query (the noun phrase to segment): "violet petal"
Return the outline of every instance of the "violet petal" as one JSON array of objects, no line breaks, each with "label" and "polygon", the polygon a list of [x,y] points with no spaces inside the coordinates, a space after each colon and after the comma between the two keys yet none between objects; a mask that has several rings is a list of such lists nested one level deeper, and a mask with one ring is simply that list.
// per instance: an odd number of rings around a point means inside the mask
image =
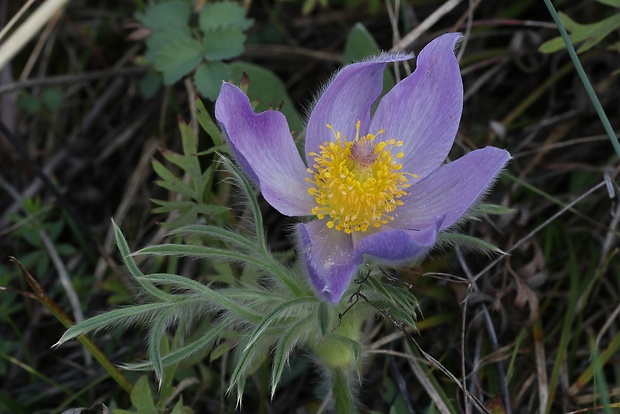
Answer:
[{"label": "violet petal", "polygon": [[411,75],[400,82],[383,97],[373,117],[370,127],[371,131],[385,129],[384,139],[394,139],[403,141],[403,146],[398,149],[406,155],[401,159],[404,171],[416,174],[421,178],[425,177],[444,161],[453,144],[459,126],[463,104],[463,89],[459,66],[454,53],[454,48],[461,35],[457,33],[450,33],[441,36],[429,43],[418,55],[416,69]]},{"label": "violet petal", "polygon": [[447,228],[456,222],[485,192],[510,158],[510,154],[505,150],[493,147],[487,147],[469,153],[453,162],[443,165],[438,168],[426,178],[413,185],[408,189],[409,195],[401,199],[404,204],[396,209],[393,215],[394,221],[390,223],[391,227],[407,229],[425,228],[434,223],[436,217],[445,217],[440,230]]},{"label": "violet petal", "polygon": [[343,232],[327,228],[324,221],[316,221],[297,225],[297,231],[300,247],[300,254],[311,282],[317,293],[322,299],[335,303],[339,301],[347,288],[356,271],[357,266],[361,261],[356,263],[351,236]]},{"label": "violet petal", "polygon": [[355,139],[355,125],[357,121],[361,121],[360,134],[365,135],[370,123],[370,108],[382,92],[383,84],[383,73],[387,63],[410,59],[412,55],[402,54],[386,54],[378,56],[371,61],[364,61],[346,66],[336,74],[317,100],[308,121],[306,132],[305,150],[308,166],[312,166],[314,157],[307,154],[311,152],[320,153],[319,146],[326,142],[334,141],[334,133],[325,126],[330,124],[335,131],[339,132],[349,140]]},{"label": "violet petal", "polygon": [[443,222],[443,217],[437,217],[434,224],[431,226],[414,230],[392,229],[384,229],[388,226],[382,226],[381,230],[360,240],[355,250],[356,261],[359,262],[363,261],[363,256],[371,256],[375,258],[374,262],[379,264],[384,263],[391,265],[405,264],[419,258],[428,252],[435,243],[437,234]]},{"label": "violet petal", "polygon": [[288,216],[302,216],[311,214],[311,210],[314,200],[307,190],[309,185],[305,180],[309,175],[306,171],[306,167],[295,145],[284,115],[280,112],[271,110],[255,115],[248,98],[239,88],[228,83],[224,83],[216,102],[215,113],[217,119],[224,131],[239,163],[258,184],[266,201],[281,213]]}]

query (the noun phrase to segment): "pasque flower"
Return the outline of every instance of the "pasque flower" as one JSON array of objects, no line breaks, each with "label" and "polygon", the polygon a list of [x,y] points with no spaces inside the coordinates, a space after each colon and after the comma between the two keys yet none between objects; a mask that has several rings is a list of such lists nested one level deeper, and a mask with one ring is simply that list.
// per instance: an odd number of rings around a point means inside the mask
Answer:
[{"label": "pasque flower", "polygon": [[312,216],[316,219],[298,224],[295,229],[300,254],[311,282],[320,298],[334,303],[338,303],[364,258],[392,265],[400,265],[419,258],[431,249],[439,232],[455,224],[483,194],[510,157],[507,151],[493,147],[472,151],[455,161],[442,165],[452,147],[459,125],[463,104],[463,86],[454,49],[460,38],[458,32],[437,37],[419,53],[415,72],[395,85],[380,101],[372,114],[373,105],[382,92],[383,72],[387,63],[411,59],[409,54],[383,54],[370,60],[348,65],[338,72],[316,100],[305,130],[305,163],[297,149],[283,114],[275,110],[255,114],[247,96],[235,86],[225,82],[216,103],[215,114],[239,163],[259,187],[266,201],[285,216]]}]

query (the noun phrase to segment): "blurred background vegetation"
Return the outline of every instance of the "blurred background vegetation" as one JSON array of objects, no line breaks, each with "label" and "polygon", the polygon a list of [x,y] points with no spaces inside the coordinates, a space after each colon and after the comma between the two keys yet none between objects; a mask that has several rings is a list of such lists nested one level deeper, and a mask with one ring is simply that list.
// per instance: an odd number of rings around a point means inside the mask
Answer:
[{"label": "blurred background vegetation", "polygon": [[[100,402],[108,407],[144,412],[234,413],[234,401],[227,400],[225,392],[232,369],[225,346],[203,359],[179,367],[165,396],[158,391],[152,376],[123,372],[136,391],[131,397],[76,340],[54,350],[51,347],[66,329],[50,310],[33,298],[33,290],[9,256],[15,257],[46,292],[51,300],[74,321],[141,300],[120,263],[110,219],[112,216],[134,249],[163,241],[169,228],[208,218],[211,223],[230,224],[239,221],[242,209],[223,171],[210,170],[194,199],[178,189],[192,174],[177,165],[174,153],[183,153],[178,117],[189,123],[202,153],[219,146],[199,127],[195,106],[199,97],[208,112],[223,80],[239,82],[247,72],[251,99],[258,100],[259,109],[281,106],[295,133],[303,129],[303,118],[319,85],[345,63],[384,50],[418,50],[440,33],[459,31],[466,35],[459,53],[465,89],[464,115],[451,159],[488,144],[508,149],[514,157],[488,200],[515,211],[486,217],[461,229],[510,254],[487,256],[461,248],[437,251],[421,267],[406,269],[399,277],[420,299],[423,318],[418,322],[418,332],[399,331],[390,318],[379,315],[367,338],[373,357],[365,363],[361,400],[367,413],[471,413],[484,411],[472,404],[468,394],[485,403],[487,413],[617,412],[620,399],[620,268],[618,254],[618,157],[561,41],[554,40],[560,34],[542,0],[502,2],[488,0],[196,1],[0,1],[0,413],[60,413],[72,407],[90,407]],[[612,126],[620,125],[620,0],[556,1],[563,22]],[[242,413],[318,412],[321,401],[311,390],[320,382],[306,355],[295,355],[274,400],[268,400],[269,363],[259,368],[248,382]],[[113,365],[146,358],[144,331],[137,327],[128,333],[108,331],[92,338]],[[155,258],[139,263],[145,270],[169,269],[203,282],[226,276],[226,265]],[[262,204],[271,249],[289,254],[291,221]],[[51,7],[39,29],[30,18]],[[208,172],[213,154],[200,157],[200,167]],[[180,186],[165,186],[174,174]],[[94,406],[90,412],[105,412],[105,406]]]}]

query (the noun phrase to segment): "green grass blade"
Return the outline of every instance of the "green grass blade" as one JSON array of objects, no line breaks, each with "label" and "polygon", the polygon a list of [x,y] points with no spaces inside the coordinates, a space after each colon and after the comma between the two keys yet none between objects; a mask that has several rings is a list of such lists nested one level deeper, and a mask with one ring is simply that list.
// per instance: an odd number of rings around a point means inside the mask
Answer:
[{"label": "green grass blade", "polygon": [[550,0],[543,0],[548,9],[566,45],[568,53],[571,59],[579,77],[595,109],[606,132],[619,159],[620,157],[620,144],[608,118],[588,78],[567,32],[558,14]]}]

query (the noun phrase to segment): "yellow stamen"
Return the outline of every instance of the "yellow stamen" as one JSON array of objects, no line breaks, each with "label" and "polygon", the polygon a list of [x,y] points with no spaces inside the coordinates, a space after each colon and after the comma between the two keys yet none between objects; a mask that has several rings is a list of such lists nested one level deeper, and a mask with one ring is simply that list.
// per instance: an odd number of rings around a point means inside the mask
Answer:
[{"label": "yellow stamen", "polygon": [[416,174],[401,173],[402,165],[396,161],[404,156],[403,151],[392,155],[392,150],[403,145],[403,142],[392,139],[375,143],[375,138],[385,130],[359,137],[361,123],[358,119],[356,123],[356,137],[350,142],[331,126],[327,125],[334,135],[335,142],[326,142],[320,146],[320,153],[309,153],[314,159],[314,164],[307,170],[314,176],[306,180],[314,185],[307,190],[314,196],[317,204],[311,211],[321,220],[328,218],[326,226],[350,234],[354,231],[363,232],[371,227],[377,228],[394,219],[390,213],[403,204],[400,198],[408,193],[404,190],[409,187],[407,175],[417,178]]}]

